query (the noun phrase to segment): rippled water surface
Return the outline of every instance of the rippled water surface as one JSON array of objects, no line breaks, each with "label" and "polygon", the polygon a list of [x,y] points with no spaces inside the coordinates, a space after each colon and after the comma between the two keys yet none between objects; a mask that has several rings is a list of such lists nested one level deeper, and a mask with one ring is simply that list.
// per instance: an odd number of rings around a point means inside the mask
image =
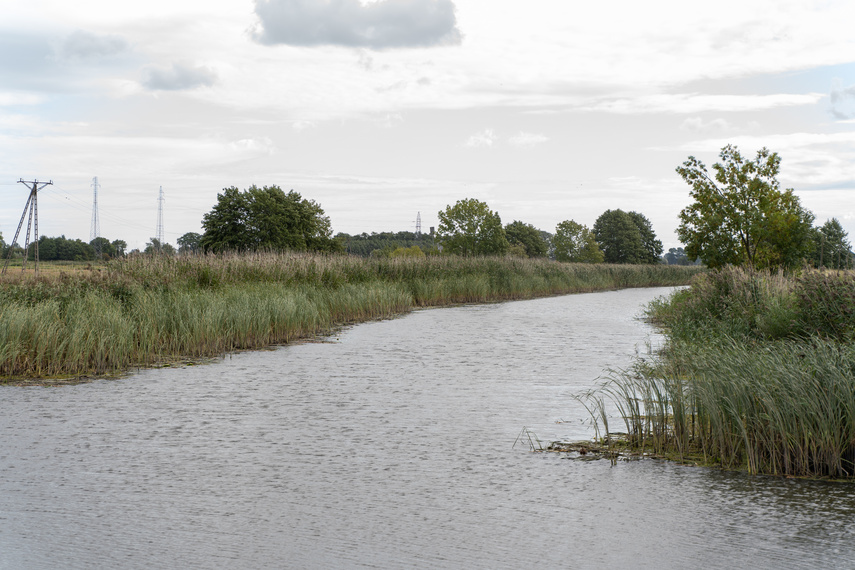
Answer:
[{"label": "rippled water surface", "polygon": [[626,366],[635,354],[660,341],[636,318],[643,304],[668,290],[643,289],[421,311],[397,319],[354,326],[325,341],[233,355],[211,365],[140,372],[126,378],[68,387],[0,388],[0,568],[331,568],[335,567],[518,568],[852,567],[855,554],[855,486],[749,476],[651,461],[620,463],[574,461],[556,454],[534,454],[513,442],[524,425],[544,440],[590,437],[585,413],[570,397],[592,385],[605,368]]}]

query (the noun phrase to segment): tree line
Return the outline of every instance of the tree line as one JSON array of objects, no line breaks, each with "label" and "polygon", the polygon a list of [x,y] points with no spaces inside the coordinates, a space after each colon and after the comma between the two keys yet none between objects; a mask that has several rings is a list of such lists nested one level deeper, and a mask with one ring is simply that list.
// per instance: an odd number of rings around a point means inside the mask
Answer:
[{"label": "tree line", "polygon": [[[599,216],[591,228],[570,219],[560,222],[551,234],[517,219],[503,226],[500,215],[481,200],[464,198],[438,212],[439,223],[435,233],[393,232],[332,235],[330,220],[320,205],[292,190],[286,193],[279,186],[252,186],[242,191],[232,185],[217,196],[217,203],[202,219],[203,234],[188,232],[177,239],[178,248],[152,237],[141,254],[185,254],[232,251],[287,250],[353,254],[362,256],[487,255],[511,255],[535,258],[550,258],[563,262],[647,264],[662,263],[685,265],[699,262],[713,268],[728,265],[745,265],[756,268],[792,267],[806,262],[817,267],[852,268],[853,256],[848,236],[835,217],[814,228],[814,215],[800,204],[792,189],[781,190],[777,180],[781,158],[763,147],[752,161],[745,159],[734,145],[726,145],[720,153],[721,162],[714,164],[712,175],[703,163],[691,155],[676,171],[689,185],[692,202],[680,212],[677,235],[686,248],[671,248],[666,255],[649,219],[640,212],[609,209]],[[127,242],[99,237],[88,243],[63,237],[41,237],[38,242],[40,259],[89,261],[127,255]],[[6,245],[0,235],[3,256],[23,256],[23,249],[17,244]]]}]

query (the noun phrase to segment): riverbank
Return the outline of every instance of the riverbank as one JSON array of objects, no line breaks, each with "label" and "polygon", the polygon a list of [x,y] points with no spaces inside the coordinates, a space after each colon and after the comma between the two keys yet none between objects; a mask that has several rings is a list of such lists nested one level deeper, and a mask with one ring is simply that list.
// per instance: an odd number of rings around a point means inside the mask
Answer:
[{"label": "riverbank", "polygon": [[806,477],[855,478],[855,278],[851,272],[805,271],[795,275],[773,274],[731,268],[699,276],[689,288],[674,293],[669,299],[652,304],[648,315],[664,327],[667,340],[665,349],[651,360],[640,362],[630,370],[615,374],[596,390],[580,396],[596,421],[603,441],[608,441],[609,426],[605,410],[608,401],[618,408],[627,442],[635,451],[762,474]]},{"label": "riverbank", "polygon": [[346,256],[265,253],[244,255],[165,257],[138,256],[117,260],[88,272],[31,277],[11,274],[2,277],[0,291],[0,377],[7,383],[16,379],[64,379],[117,374],[133,368],[215,356],[232,351],[281,344],[321,334],[344,324],[392,317],[418,307],[497,301],[635,287],[684,285],[700,270],[691,267],[569,264],[516,258],[461,258],[447,256],[418,259],[368,259]]}]

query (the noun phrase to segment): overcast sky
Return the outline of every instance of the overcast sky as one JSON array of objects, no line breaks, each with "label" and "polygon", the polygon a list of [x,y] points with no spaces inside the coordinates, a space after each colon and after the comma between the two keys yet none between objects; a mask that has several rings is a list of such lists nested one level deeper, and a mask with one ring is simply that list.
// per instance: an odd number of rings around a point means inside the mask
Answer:
[{"label": "overcast sky", "polygon": [[689,203],[688,188],[674,170],[691,154],[711,165],[724,144],[734,143],[749,157],[764,145],[782,156],[781,185],[793,189],[820,222],[836,216],[855,242],[855,6],[851,0],[722,0],[715,2],[530,0],[285,0],[180,1],[0,0],[0,233],[10,242],[21,216],[28,190],[17,179],[54,181],[39,194],[39,234],[89,240],[93,201],[92,178],[99,177],[100,235],[141,248],[156,232],[159,187],[163,186],[165,239],[173,245],[184,232],[201,232],[201,220],[225,186],[278,185],[321,203],[337,233],[414,230],[419,212],[424,232],[437,224],[437,212],[463,197],[484,200],[508,223],[517,219],[551,232],[560,221],[571,219],[589,226],[607,209],[635,210],[647,215],[666,248],[677,247],[678,212]]}]

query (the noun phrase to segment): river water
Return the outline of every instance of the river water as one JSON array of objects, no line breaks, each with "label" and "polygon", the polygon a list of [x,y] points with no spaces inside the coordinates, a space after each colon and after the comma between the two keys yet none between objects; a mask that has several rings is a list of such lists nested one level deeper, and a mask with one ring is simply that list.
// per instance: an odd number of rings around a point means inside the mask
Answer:
[{"label": "river water", "polygon": [[400,318],[350,327],[324,341],[235,354],[209,365],[138,372],[123,379],[54,388],[0,388],[0,568],[615,568],[852,567],[855,563],[855,487],[843,484],[750,476],[651,460],[631,462],[581,461],[512,444],[524,426],[543,440],[590,438],[585,411],[570,397],[593,385],[606,368],[623,366],[662,340],[637,317],[643,305],[667,289],[639,289],[504,303],[418,311]]}]

